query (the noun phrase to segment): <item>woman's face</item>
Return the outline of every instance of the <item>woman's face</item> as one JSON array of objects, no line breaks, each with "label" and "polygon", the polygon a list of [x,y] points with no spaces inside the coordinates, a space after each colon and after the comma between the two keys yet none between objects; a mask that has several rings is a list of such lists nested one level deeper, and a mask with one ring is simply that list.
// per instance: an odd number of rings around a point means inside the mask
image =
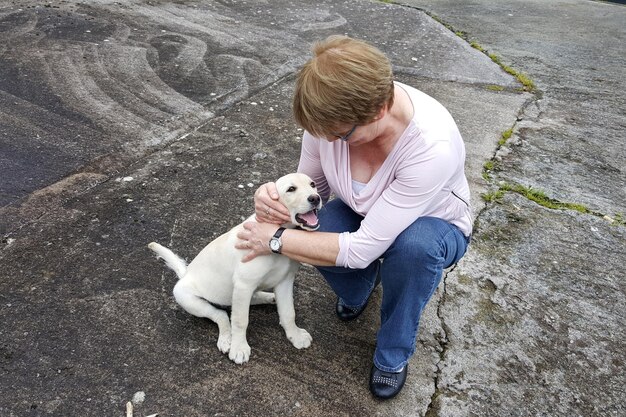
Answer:
[{"label": "woman's face", "polygon": [[340,124],[335,128],[333,133],[326,138],[327,141],[332,142],[339,140],[346,142],[350,146],[357,146],[372,141],[376,136],[376,121],[375,121],[368,124],[362,125]]},{"label": "woman's face", "polygon": [[331,134],[329,134],[326,138],[327,141],[332,142],[339,140],[346,142],[349,142],[355,132],[359,126],[357,125],[350,125],[341,123],[338,127],[334,128]]},{"label": "woman's face", "polygon": [[332,142],[339,140],[346,142],[349,146],[358,146],[372,141],[379,137],[379,121],[387,115],[387,108],[385,105],[380,111],[377,117],[372,122],[365,124],[339,123],[333,129],[331,134],[326,137],[327,141]]}]

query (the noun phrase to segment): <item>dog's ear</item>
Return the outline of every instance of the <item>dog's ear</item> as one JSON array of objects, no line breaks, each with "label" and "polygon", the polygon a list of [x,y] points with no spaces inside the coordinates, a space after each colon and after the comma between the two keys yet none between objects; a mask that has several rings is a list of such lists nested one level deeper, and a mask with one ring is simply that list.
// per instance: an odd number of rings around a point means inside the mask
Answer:
[{"label": "dog's ear", "polygon": [[283,197],[290,184],[290,181],[288,181],[288,174],[277,179],[275,182],[276,189],[279,195],[279,199]]}]

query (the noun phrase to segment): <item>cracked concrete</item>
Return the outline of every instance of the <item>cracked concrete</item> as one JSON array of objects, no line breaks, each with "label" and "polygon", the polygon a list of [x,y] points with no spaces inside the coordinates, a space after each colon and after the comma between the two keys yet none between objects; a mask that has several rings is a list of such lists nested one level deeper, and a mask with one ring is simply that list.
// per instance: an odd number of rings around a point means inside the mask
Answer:
[{"label": "cracked concrete", "polygon": [[519,115],[512,137],[494,154],[497,169],[491,172],[494,189],[504,182],[544,191],[548,197],[561,202],[582,204],[593,213],[584,215],[571,210],[547,210],[516,193],[505,193],[503,200],[487,206],[478,216],[472,252],[447,279],[445,300],[441,308],[449,329],[449,343],[431,415],[623,415],[622,400],[625,308],[623,300],[625,278],[620,266],[626,258],[623,223],[610,222],[623,214],[626,197],[623,149],[625,104],[623,92],[624,58],[617,47],[626,35],[619,21],[626,15],[624,7],[590,2],[562,1],[547,5],[542,2],[495,2],[406,1],[413,6],[422,7],[456,30],[460,30],[488,51],[502,57],[502,62],[530,76],[539,89],[533,102]]},{"label": "cracked concrete", "polygon": [[[626,256],[624,227],[593,215],[546,209],[513,192],[496,202],[485,204],[479,196],[505,182],[530,186],[557,200],[578,203],[616,219],[624,212],[624,99],[624,7],[587,1],[562,0],[548,4],[540,1],[404,1],[405,5],[366,1],[287,2],[283,1],[63,1],[47,3],[16,0],[0,5],[0,223],[3,236],[0,282],[0,414],[10,416],[63,415],[123,415],[126,402],[138,397],[134,415],[339,415],[456,416],[567,415],[602,416],[623,414],[625,293],[622,265]],[[474,241],[466,258],[447,274],[424,314],[406,388],[394,401],[375,402],[366,389],[378,321],[379,289],[358,321],[346,325],[333,317],[333,295],[311,266],[300,270],[295,289],[298,322],[313,335],[313,347],[303,352],[289,348],[272,307],[252,308],[249,338],[253,351],[250,364],[235,367],[215,346],[218,332],[212,323],[189,316],[176,306],[170,293],[176,278],[154,259],[144,245],[151,240],[166,242],[184,257],[193,257],[206,243],[251,213],[253,188],[296,168],[301,133],[293,123],[289,106],[295,70],[307,59],[310,42],[335,32],[371,40],[390,56],[398,80],[414,85],[441,101],[456,119],[467,145],[467,167],[476,219]],[[521,85],[488,58],[418,8],[448,24],[536,81],[536,94],[517,91]],[[497,166],[488,182],[483,177],[483,163],[495,158]],[[513,136],[498,149],[502,132],[514,126]]]}]

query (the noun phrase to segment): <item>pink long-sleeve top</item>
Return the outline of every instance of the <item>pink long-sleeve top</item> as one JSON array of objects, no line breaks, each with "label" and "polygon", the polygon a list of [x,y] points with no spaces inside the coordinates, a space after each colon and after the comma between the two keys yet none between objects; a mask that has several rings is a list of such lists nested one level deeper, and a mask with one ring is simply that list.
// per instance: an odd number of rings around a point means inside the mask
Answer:
[{"label": "pink long-sleeve top", "polygon": [[419,90],[400,83],[395,83],[408,93],[414,107],[414,116],[382,165],[367,184],[360,186],[351,179],[349,144],[338,140],[332,142],[304,133],[298,171],[308,174],[315,182],[323,201],[327,202],[332,192],[364,219],[356,232],[344,232],[339,235],[339,252],[335,265],[352,268],[364,268],[384,253],[400,233],[420,217],[427,216],[440,218],[454,224],[467,236],[471,235],[472,223],[469,186],[464,172],[465,152],[463,140],[451,115],[439,102]]}]

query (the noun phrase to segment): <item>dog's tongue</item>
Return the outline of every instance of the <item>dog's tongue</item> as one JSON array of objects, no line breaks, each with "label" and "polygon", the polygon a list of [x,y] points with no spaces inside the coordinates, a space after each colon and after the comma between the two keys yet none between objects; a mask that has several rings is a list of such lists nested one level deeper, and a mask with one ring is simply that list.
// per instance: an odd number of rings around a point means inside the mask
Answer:
[{"label": "dog's tongue", "polygon": [[314,211],[312,211],[302,214],[299,214],[299,218],[304,221],[308,225],[315,225],[318,223],[318,219],[316,214]]}]

